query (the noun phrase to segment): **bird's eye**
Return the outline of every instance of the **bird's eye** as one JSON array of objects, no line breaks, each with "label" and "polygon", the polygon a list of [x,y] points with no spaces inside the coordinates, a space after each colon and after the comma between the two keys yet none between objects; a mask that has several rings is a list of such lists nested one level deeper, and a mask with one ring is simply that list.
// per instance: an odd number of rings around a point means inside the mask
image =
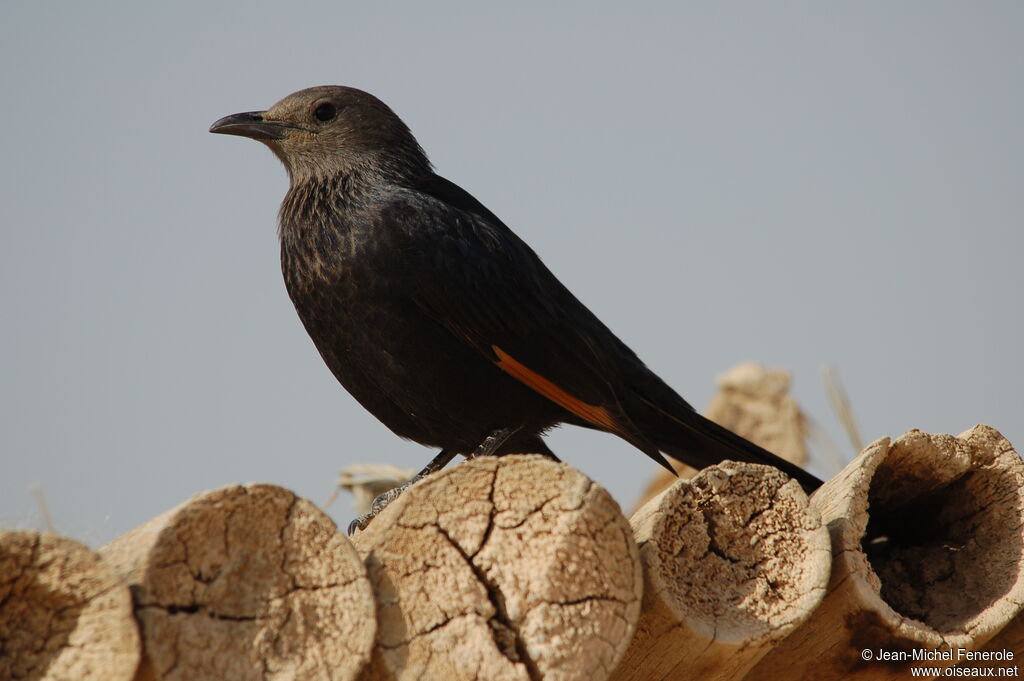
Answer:
[{"label": "bird's eye", "polygon": [[315,109],[314,114],[317,119],[322,122],[326,122],[332,120],[337,114],[337,109],[332,103],[322,103]]}]

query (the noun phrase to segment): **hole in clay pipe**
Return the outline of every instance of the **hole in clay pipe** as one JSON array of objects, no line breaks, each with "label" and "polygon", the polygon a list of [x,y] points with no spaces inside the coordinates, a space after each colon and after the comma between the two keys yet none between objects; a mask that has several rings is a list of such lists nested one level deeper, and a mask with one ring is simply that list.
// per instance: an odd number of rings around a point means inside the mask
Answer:
[{"label": "hole in clay pipe", "polygon": [[1000,471],[991,469],[967,471],[951,481],[936,488],[923,479],[920,487],[928,490],[915,496],[913,488],[902,490],[897,498],[887,493],[887,469],[883,461],[876,471],[869,492],[869,521],[862,542],[862,548],[881,583],[881,597],[899,614],[923,622],[941,633],[962,632],[968,623],[1015,586],[1015,570],[998,567],[1017,562],[1022,549],[1020,528],[1013,524],[1009,497],[992,493],[999,484]]}]

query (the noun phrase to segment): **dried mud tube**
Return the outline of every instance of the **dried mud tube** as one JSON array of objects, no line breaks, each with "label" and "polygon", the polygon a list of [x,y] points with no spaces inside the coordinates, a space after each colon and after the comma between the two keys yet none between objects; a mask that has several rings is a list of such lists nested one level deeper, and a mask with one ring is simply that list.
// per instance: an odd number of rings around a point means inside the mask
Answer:
[{"label": "dried mud tube", "polygon": [[361,559],[333,522],[312,504],[279,487],[268,485],[232,486],[198,495],[107,545],[100,551],[134,591],[136,613],[142,629],[144,653],[137,681],[223,679],[238,681],[299,678],[311,681],[347,681],[355,678],[369,658],[375,632],[374,601]]},{"label": "dried mud tube", "polygon": [[607,678],[631,638],[639,611],[642,581],[637,549],[628,523],[606,490],[571,468],[537,455],[482,457],[435,474],[408,489],[352,540],[364,557],[378,601],[379,634],[372,662],[362,679],[427,679],[497,681],[600,681]]},{"label": "dried mud tube", "polygon": [[[760,663],[749,679],[906,678],[910,661],[862,660],[861,650],[910,651],[917,649],[980,648],[1013,618],[1024,602],[1024,465],[1009,443],[993,428],[978,426],[956,437],[911,431],[893,441],[884,438],[868,446],[856,460],[811,498],[829,526],[835,561],[828,597],[813,618]],[[831,651],[824,661],[820,654]]]},{"label": "dried mud tube", "polygon": [[135,675],[139,660],[139,634],[132,613],[130,593],[98,555],[78,542],[51,534],[26,531],[0,531],[0,679],[15,681],[127,681]]},{"label": "dried mud tube", "polygon": [[760,465],[726,462],[702,471],[689,481],[681,480],[639,510],[631,519],[644,568],[645,584],[642,612],[636,635],[613,677],[617,681],[694,680],[740,679],[762,655],[808,617],[823,597],[830,572],[829,534],[798,484],[776,469]]}]

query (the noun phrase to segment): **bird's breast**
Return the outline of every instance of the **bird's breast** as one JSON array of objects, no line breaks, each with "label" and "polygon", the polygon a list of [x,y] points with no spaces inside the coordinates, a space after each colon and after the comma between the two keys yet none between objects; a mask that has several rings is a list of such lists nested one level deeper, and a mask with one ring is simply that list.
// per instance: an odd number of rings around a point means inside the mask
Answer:
[{"label": "bird's breast", "polygon": [[281,250],[282,270],[289,295],[300,317],[318,346],[326,343],[347,345],[353,339],[341,338],[360,330],[366,334],[379,327],[372,320],[382,309],[390,306],[395,295],[393,289],[401,279],[388,270],[387,258],[381,259],[381,239],[374,239],[370,230],[360,225],[334,221],[328,224],[311,224],[291,225],[282,229]]},{"label": "bird's breast", "polygon": [[350,249],[347,238],[333,230],[315,230],[317,231],[299,236],[282,233],[281,252],[282,271],[290,294],[325,286],[332,286],[345,277],[349,267],[347,262]]}]

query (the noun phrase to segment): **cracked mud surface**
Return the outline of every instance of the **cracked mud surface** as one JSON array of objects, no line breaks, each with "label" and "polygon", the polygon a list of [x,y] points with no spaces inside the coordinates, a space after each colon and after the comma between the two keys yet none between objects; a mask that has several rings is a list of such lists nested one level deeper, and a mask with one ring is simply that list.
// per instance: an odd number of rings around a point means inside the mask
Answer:
[{"label": "cracked mud surface", "polygon": [[701,473],[688,484],[673,488],[662,501],[663,512],[644,551],[651,550],[651,571],[658,573],[657,584],[666,602],[708,639],[737,643],[769,637],[780,638],[822,598],[828,575],[828,538],[816,513],[807,511],[807,501],[796,483],[776,469],[726,462]]},{"label": "cracked mud surface", "polygon": [[96,553],[72,540],[54,535],[23,531],[0,532],[0,679],[15,681],[23,679],[62,681],[126,681],[134,676],[139,659],[138,632],[132,615],[130,594]]},{"label": "cracked mud surface", "polygon": [[1008,597],[1020,603],[1024,539],[1021,523],[1023,503],[1024,467],[1008,442],[992,429],[981,425],[957,438],[912,431],[892,442],[889,452],[874,474],[869,499],[869,517],[862,546],[879,581],[881,596],[899,614],[923,622],[940,633],[969,634],[979,616],[996,602]]},{"label": "cracked mud surface", "polygon": [[570,468],[537,456],[486,457],[462,464],[415,485],[353,540],[366,561],[378,601],[378,652],[373,660],[378,677],[406,679],[426,678],[534,681],[564,679],[605,679],[629,642],[639,611],[642,583],[637,552],[629,525],[605,490]]},{"label": "cracked mud surface", "polygon": [[200,495],[103,548],[103,552],[133,586],[136,607],[145,642],[144,667],[158,679],[230,678],[241,681],[260,679],[354,679],[369,658],[375,631],[374,605],[364,567],[350,544],[314,505],[270,484],[229,487]]}]

